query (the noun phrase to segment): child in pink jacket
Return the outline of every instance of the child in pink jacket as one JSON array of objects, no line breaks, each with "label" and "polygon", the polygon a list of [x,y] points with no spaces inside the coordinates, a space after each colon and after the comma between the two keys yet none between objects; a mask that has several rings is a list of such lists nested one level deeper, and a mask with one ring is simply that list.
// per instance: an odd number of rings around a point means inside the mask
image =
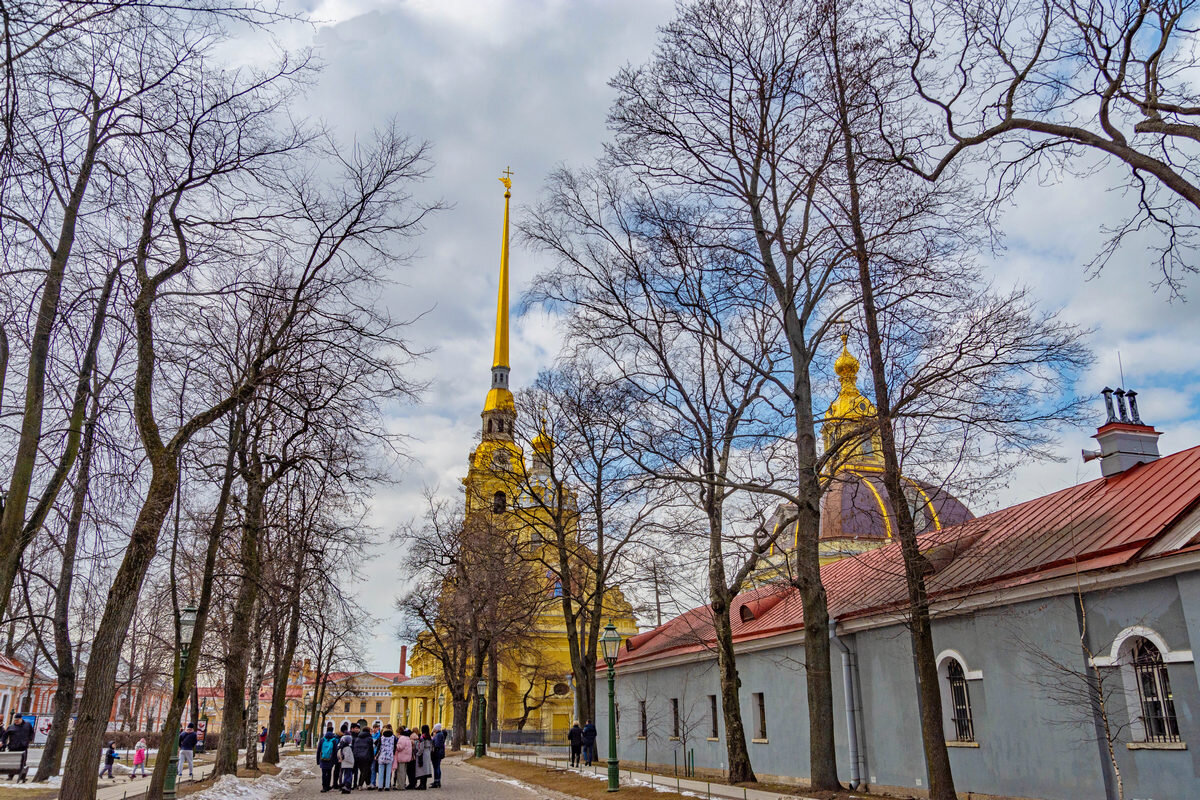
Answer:
[{"label": "child in pink jacket", "polygon": [[130,777],[131,782],[136,776],[140,768],[142,778],[146,776],[147,746],[146,738],[141,738],[136,745],[132,764],[133,766]]}]

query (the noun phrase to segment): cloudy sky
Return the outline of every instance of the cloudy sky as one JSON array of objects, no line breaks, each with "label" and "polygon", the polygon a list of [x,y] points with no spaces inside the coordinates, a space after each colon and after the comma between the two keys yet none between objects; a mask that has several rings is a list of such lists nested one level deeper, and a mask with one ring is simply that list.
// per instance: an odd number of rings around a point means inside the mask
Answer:
[{"label": "cloudy sky", "polygon": [[[597,156],[606,136],[605,113],[614,96],[606,81],[623,63],[644,61],[652,52],[657,26],[670,19],[673,2],[649,0],[292,0],[293,6],[323,23],[287,29],[281,38],[288,47],[312,46],[326,67],[307,100],[310,112],[332,124],[347,142],[396,117],[403,129],[432,143],[435,167],[423,193],[450,206],[431,221],[413,264],[397,271],[387,302],[397,319],[425,313],[409,332],[414,344],[433,351],[414,371],[430,386],[420,406],[393,409],[392,426],[410,437],[411,461],[376,496],[371,518],[382,538],[420,514],[423,486],[453,492],[464,472],[488,386],[503,199],[498,176],[507,165],[512,167],[514,214],[535,200],[549,171],[559,164],[583,165]],[[1069,319],[1094,330],[1095,367],[1078,388],[1089,395],[1105,385],[1119,385],[1118,350],[1128,386],[1138,389],[1143,418],[1163,431],[1162,450],[1169,453],[1200,443],[1200,408],[1195,401],[1200,382],[1200,319],[1193,306],[1155,291],[1149,257],[1132,247],[1121,253],[1100,277],[1089,280],[1084,269],[1103,239],[1101,224],[1116,221],[1125,198],[1106,190],[1103,176],[1025,188],[1005,217],[1006,251],[989,255],[999,285],[1023,283]],[[391,544],[363,569],[364,602],[379,620],[366,660],[371,668],[397,670],[399,653],[392,602],[401,585],[398,551]],[[1079,448],[1091,445],[1091,429],[1063,432],[1060,463],[1036,464],[1016,471],[989,507],[1002,506],[1097,476],[1098,465],[1080,463]],[[513,320],[513,388],[526,384],[555,357],[558,341],[553,321],[537,314]],[[547,263],[540,255],[517,249],[511,254],[514,299]]]}]

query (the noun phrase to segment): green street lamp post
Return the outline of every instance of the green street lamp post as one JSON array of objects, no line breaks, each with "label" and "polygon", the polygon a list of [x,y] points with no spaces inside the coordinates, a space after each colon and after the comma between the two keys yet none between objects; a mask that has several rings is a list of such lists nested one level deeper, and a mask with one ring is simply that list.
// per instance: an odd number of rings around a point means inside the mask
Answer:
[{"label": "green street lamp post", "polygon": [[[176,681],[182,681],[187,669],[190,648],[198,615],[198,609],[189,605],[182,610],[180,618],[180,640],[181,650],[179,671],[176,677]],[[163,800],[175,800],[179,758],[178,751],[178,740],[163,743],[170,752],[163,791]]]},{"label": "green street lamp post", "polygon": [[486,753],[485,728],[486,713],[485,711],[488,683],[486,679],[480,679],[477,684],[478,730],[474,754],[476,758],[483,757]]},{"label": "green street lamp post", "polygon": [[609,724],[608,759],[608,792],[615,792],[619,790],[619,762],[617,756],[617,736],[615,706],[615,668],[622,638],[611,621],[606,626],[600,638],[604,659],[608,667],[608,720]]}]

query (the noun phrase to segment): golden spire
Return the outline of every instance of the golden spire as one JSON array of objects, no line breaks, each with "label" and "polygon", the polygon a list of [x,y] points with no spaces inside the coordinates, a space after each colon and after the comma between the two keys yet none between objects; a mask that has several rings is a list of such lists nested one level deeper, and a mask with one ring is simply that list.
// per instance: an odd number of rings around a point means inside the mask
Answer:
[{"label": "golden spire", "polygon": [[497,315],[493,367],[509,367],[509,291],[508,284],[509,250],[509,203],[511,195],[511,169],[507,167],[500,179],[505,188],[505,199],[500,278],[498,294]]},{"label": "golden spire", "polygon": [[[500,278],[498,293],[496,326],[491,386],[484,407],[484,413],[499,410],[515,414],[514,400],[509,387],[509,248],[509,206],[511,195],[511,169],[506,168],[500,180],[505,188],[505,199]],[[511,439],[511,419],[501,426],[504,437]]]}]

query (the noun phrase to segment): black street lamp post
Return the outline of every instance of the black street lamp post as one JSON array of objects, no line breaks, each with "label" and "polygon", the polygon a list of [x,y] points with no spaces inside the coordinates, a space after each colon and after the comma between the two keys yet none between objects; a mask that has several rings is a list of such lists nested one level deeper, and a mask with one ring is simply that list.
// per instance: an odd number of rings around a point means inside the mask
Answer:
[{"label": "black street lamp post", "polygon": [[615,668],[622,638],[611,621],[605,626],[604,632],[600,638],[604,659],[608,667],[608,720],[609,724],[608,759],[608,792],[615,792],[619,790],[619,762],[617,756],[617,735],[615,709]]},{"label": "black street lamp post", "polygon": [[[199,610],[189,605],[183,609],[180,616],[180,640],[181,650],[179,671],[176,676],[176,681],[181,682],[186,673],[190,649]],[[175,800],[179,758],[178,751],[178,740],[163,743],[170,755],[163,790],[163,800]]]}]

